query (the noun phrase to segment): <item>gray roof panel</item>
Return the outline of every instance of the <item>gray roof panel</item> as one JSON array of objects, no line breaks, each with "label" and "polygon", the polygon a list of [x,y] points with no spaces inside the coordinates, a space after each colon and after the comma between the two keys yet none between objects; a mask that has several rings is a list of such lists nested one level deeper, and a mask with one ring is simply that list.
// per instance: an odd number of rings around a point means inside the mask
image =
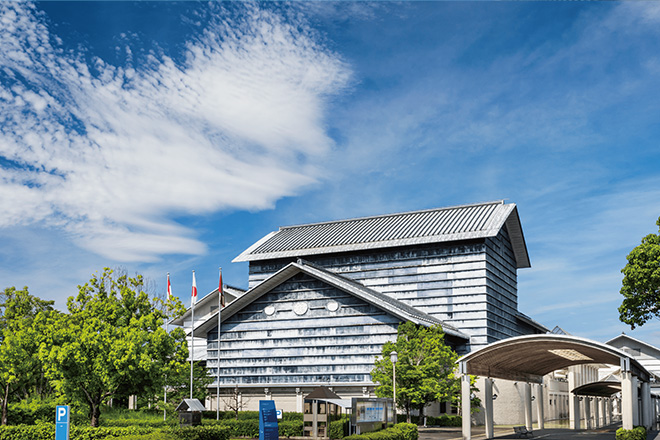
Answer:
[{"label": "gray roof panel", "polygon": [[506,223],[511,238],[519,267],[529,267],[529,259],[515,204],[505,204],[503,200],[484,203],[344,220],[284,227],[267,235],[234,259],[234,262],[263,260],[391,247],[491,237],[496,236]]}]

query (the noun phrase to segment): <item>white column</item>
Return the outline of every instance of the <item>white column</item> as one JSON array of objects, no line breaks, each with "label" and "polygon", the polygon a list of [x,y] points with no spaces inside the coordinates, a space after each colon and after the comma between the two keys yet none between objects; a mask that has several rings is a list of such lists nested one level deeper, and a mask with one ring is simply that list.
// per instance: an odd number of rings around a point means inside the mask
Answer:
[{"label": "white column", "polygon": [[524,401],[525,424],[527,429],[531,431],[533,429],[532,422],[532,412],[531,389],[531,384],[527,382],[523,383]]},{"label": "white column", "polygon": [[537,406],[538,428],[540,430],[544,429],[544,401],[543,384],[537,384],[537,393],[536,398]]},{"label": "white column", "polygon": [[634,417],[634,408],[637,404],[636,393],[633,393],[633,380],[632,373],[628,372],[622,372],[621,375],[622,380],[621,387],[622,385],[621,394],[621,404],[622,426],[625,429],[633,429],[634,423],[633,419]]},{"label": "white column", "polygon": [[632,397],[633,419],[633,426],[637,426],[640,425],[640,420],[641,418],[639,412],[639,400],[638,379],[636,376],[632,376]]},{"label": "white column", "polygon": [[576,372],[576,367],[569,367],[568,372],[569,405],[569,413],[570,429],[574,429],[576,430],[580,429],[580,408],[579,397],[571,392],[572,390],[577,387]]},{"label": "white column", "polygon": [[601,426],[600,419],[600,398],[598,397],[594,397],[594,424],[595,428],[599,428]]},{"label": "white column", "polygon": [[608,425],[607,416],[606,404],[608,400],[607,396],[600,399],[600,404],[601,414],[602,426],[606,426]]},{"label": "white column", "polygon": [[471,419],[470,396],[470,376],[464,373],[461,377],[461,394],[462,400],[461,404],[462,412],[461,411],[462,419],[462,430],[463,440],[471,440]]},{"label": "white column", "polygon": [[485,431],[487,439],[491,439],[494,437],[493,414],[493,380],[490,378],[486,378],[484,390],[485,396],[484,395],[485,400],[484,404],[485,408]]},{"label": "white column", "polygon": [[303,412],[303,394],[301,388],[296,388],[296,410],[299,414]]},{"label": "white column", "polygon": [[589,396],[584,396],[584,401],[586,428],[587,430],[591,430],[593,428],[592,421],[591,401],[591,397]]},{"label": "white column", "polygon": [[649,382],[645,381],[641,384],[642,411],[641,424],[648,429],[651,427],[651,401],[650,386]]}]

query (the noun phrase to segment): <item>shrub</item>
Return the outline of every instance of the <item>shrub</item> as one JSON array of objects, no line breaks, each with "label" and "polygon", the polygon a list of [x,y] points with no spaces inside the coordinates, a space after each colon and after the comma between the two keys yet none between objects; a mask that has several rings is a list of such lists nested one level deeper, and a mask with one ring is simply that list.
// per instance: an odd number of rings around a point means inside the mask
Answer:
[{"label": "shrub", "polygon": [[328,433],[330,439],[342,439],[349,434],[350,419],[346,415],[341,419],[330,422]]},{"label": "shrub", "polygon": [[173,434],[161,431],[157,431],[159,432],[154,432],[149,434],[137,435],[130,435],[117,437],[112,440],[179,440]]},{"label": "shrub", "polygon": [[172,430],[173,436],[179,440],[229,440],[230,436],[230,430],[227,426],[217,425],[206,425],[191,427],[180,428]]},{"label": "shrub", "polygon": [[131,435],[140,435],[153,433],[154,429],[147,427],[100,427],[96,428],[88,426],[71,426],[70,431],[70,438],[73,440],[96,440],[113,439],[119,437]]},{"label": "shrub", "polygon": [[300,420],[284,420],[278,422],[278,433],[279,437],[303,437],[303,423],[302,419]]},{"label": "shrub", "polygon": [[461,416],[457,415],[443,415],[439,417],[427,417],[427,425],[434,426],[444,426],[459,427],[462,425],[462,421]]},{"label": "shrub", "polygon": [[641,426],[637,426],[631,430],[627,430],[620,427],[616,432],[616,440],[646,440],[646,429]]},{"label": "shrub", "polygon": [[28,425],[0,426],[0,440],[53,440],[55,433],[55,427],[54,423],[47,424],[43,423],[44,424],[32,425]]},{"label": "shrub", "polygon": [[344,440],[418,440],[418,435],[417,426],[414,424],[400,423],[391,428],[379,431],[345,437]]}]

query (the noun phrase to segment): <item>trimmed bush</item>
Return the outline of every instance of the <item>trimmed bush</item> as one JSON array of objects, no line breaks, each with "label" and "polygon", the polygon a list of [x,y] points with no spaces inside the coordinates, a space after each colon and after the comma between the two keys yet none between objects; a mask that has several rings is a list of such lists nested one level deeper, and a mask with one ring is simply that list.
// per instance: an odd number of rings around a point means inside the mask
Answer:
[{"label": "trimmed bush", "polygon": [[96,428],[88,426],[71,426],[70,431],[70,438],[73,440],[96,440],[113,439],[119,437],[131,435],[140,435],[153,433],[154,429],[147,427],[100,427]]},{"label": "trimmed bush", "polygon": [[303,437],[303,423],[302,419],[300,420],[284,420],[278,422],[278,433],[279,437]]},{"label": "trimmed bush", "polygon": [[219,425],[201,425],[203,426],[190,427],[174,429],[172,432],[175,438],[179,440],[230,440],[230,430],[228,427]]},{"label": "trimmed bush", "polygon": [[53,440],[55,435],[55,427],[54,423],[47,424],[32,425],[18,425],[0,426],[0,440]]},{"label": "trimmed bush", "polygon": [[357,435],[353,435],[344,437],[344,440],[418,440],[418,434],[417,427],[415,424],[399,423],[393,427],[384,430]]},{"label": "trimmed bush", "polygon": [[161,431],[157,431],[159,432],[154,432],[150,434],[138,435],[129,435],[120,437],[116,437],[116,438],[112,440],[180,440],[173,434]]},{"label": "trimmed bush", "polygon": [[616,440],[646,440],[646,429],[642,426],[637,426],[631,430],[627,430],[620,427],[616,432]]},{"label": "trimmed bush", "polygon": [[330,422],[328,433],[330,439],[342,439],[349,434],[349,430],[350,424],[350,420],[346,415],[341,419]]}]

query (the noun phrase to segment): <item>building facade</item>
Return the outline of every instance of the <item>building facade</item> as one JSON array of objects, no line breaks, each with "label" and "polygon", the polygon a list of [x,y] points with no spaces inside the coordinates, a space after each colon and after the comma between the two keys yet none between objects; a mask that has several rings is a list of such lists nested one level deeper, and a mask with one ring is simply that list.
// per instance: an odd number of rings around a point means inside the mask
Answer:
[{"label": "building facade", "polygon": [[408,320],[424,326],[442,325],[448,342],[460,355],[500,339],[526,334],[543,333],[549,330],[518,311],[517,270],[530,264],[516,205],[499,201],[487,203],[286,227],[266,235],[233,261],[249,263],[249,290],[237,297],[221,311],[220,345],[218,341],[217,311],[208,313],[195,329],[195,336],[207,339],[206,360],[210,373],[219,378],[222,395],[239,392],[246,409],[256,407],[259,399],[273,398],[280,409],[302,411],[302,397],[318,386],[328,386],[344,398],[373,395],[374,385],[369,374],[384,343],[395,339],[398,324]]}]

